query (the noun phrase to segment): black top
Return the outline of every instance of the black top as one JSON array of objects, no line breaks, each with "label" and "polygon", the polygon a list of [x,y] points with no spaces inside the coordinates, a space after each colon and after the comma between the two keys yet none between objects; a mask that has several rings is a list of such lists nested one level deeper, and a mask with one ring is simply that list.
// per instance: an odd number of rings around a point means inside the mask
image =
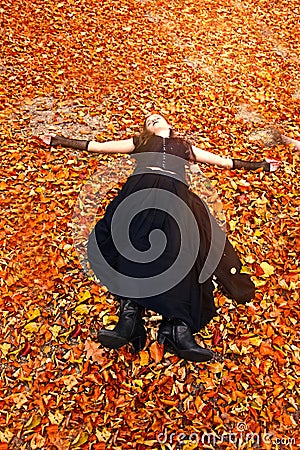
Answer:
[{"label": "black top", "polygon": [[191,158],[191,152],[188,144],[184,143],[183,139],[175,137],[166,138],[156,135],[152,135],[147,142],[147,143],[137,148],[139,138],[136,134],[133,138],[133,142],[135,146],[135,148],[132,153],[153,152],[163,152],[163,143],[165,140],[166,148],[166,153],[188,160]]},{"label": "black top", "polygon": [[158,167],[162,169],[174,172],[179,175],[181,179],[185,179],[185,166],[190,159],[191,151],[188,144],[184,143],[183,139],[174,137],[166,138],[156,135],[152,135],[146,143],[137,147],[138,143],[138,136],[133,136],[133,142],[135,147],[131,154],[133,154],[137,161],[137,170],[149,167]]}]

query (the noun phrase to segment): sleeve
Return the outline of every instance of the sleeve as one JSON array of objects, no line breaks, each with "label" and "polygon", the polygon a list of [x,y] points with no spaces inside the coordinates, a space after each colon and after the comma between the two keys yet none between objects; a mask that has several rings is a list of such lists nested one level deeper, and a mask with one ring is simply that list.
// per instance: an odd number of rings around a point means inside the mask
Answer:
[{"label": "sleeve", "polygon": [[238,169],[243,168],[246,170],[255,170],[261,168],[265,171],[270,172],[270,163],[266,161],[262,161],[258,162],[254,161],[246,161],[239,159],[232,159],[233,163],[232,169]]}]

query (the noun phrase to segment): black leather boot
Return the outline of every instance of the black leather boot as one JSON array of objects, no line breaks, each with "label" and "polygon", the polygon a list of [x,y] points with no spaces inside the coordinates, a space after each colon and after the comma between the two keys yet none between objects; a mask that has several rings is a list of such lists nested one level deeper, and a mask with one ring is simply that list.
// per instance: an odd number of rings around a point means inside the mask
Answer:
[{"label": "black leather boot", "polygon": [[208,361],[213,358],[214,354],[212,351],[201,347],[197,344],[188,325],[181,320],[177,319],[170,320],[164,319],[159,328],[158,333],[158,344],[164,344],[165,350],[175,354],[179,357],[186,360],[200,362]]},{"label": "black leather boot", "polygon": [[128,299],[120,298],[120,312],[119,321],[113,330],[109,330],[101,329],[98,333],[98,340],[103,346],[114,349],[117,349],[129,343],[133,344],[134,352],[139,352],[145,346],[146,340],[146,333],[142,318],[142,314],[143,308],[136,303]]}]

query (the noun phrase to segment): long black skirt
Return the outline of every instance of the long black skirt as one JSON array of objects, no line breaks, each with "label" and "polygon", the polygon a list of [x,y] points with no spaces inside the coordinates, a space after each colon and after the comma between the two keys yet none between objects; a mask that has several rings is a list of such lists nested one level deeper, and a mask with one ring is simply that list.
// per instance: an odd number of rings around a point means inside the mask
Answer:
[{"label": "long black skirt", "polygon": [[131,299],[147,309],[157,312],[165,317],[181,319],[190,325],[193,333],[202,328],[217,314],[213,296],[214,287],[213,278],[218,283],[225,294],[239,303],[250,301],[254,296],[254,285],[249,276],[240,272],[242,265],[235,251],[225,235],[209,212],[205,203],[189,189],[185,183],[173,177],[155,172],[131,175],[118,194],[108,206],[104,216],[96,225],[90,236],[88,246],[88,258],[92,269],[97,277],[111,292],[117,296]]}]

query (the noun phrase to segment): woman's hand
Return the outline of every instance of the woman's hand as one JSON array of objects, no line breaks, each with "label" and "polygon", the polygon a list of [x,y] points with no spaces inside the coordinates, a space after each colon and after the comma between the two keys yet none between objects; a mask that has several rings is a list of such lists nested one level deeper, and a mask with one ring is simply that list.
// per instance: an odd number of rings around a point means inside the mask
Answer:
[{"label": "woman's hand", "polygon": [[270,172],[273,172],[277,170],[280,166],[282,164],[281,161],[270,159],[266,159],[266,160],[270,165]]},{"label": "woman's hand", "polygon": [[45,135],[39,136],[39,138],[44,144],[49,145],[51,144],[51,139],[56,135],[54,134],[47,134],[49,135]]}]

